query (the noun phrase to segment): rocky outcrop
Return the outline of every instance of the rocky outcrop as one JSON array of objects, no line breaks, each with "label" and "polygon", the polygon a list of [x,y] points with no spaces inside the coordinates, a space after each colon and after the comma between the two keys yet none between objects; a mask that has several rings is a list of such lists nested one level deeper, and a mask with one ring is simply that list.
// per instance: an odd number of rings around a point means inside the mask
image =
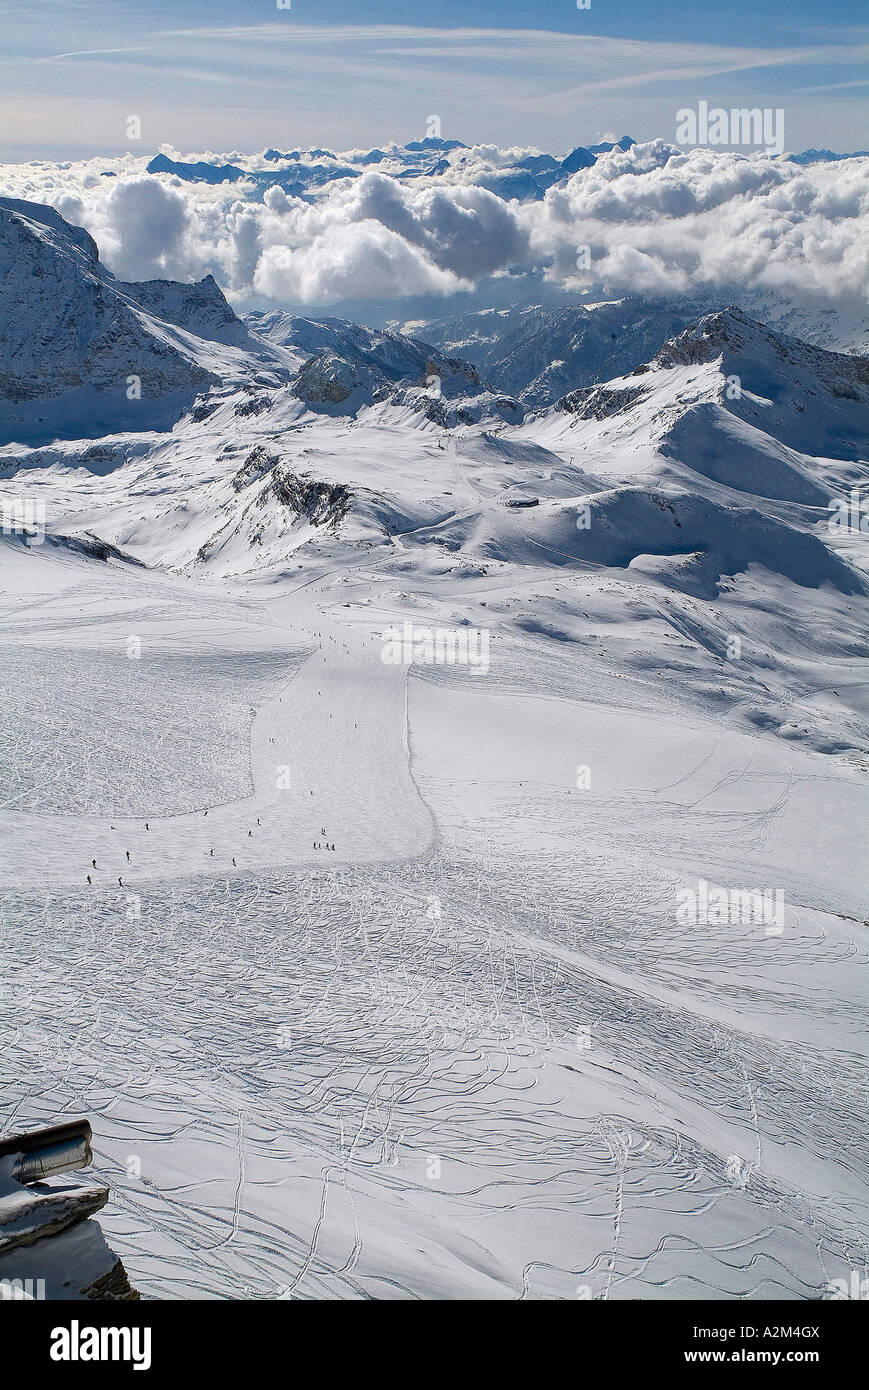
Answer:
[{"label": "rocky outcrop", "polygon": [[623,412],[644,399],[648,393],[641,388],[611,389],[596,386],[580,388],[557,401],[555,409],[572,414],[579,419],[605,419]]},{"label": "rocky outcrop", "polygon": [[286,466],[279,465],[273,468],[269,487],[259,496],[258,505],[265,506],[270,495],[300,518],[304,517],[317,526],[336,526],[346,514],[350,504],[351,496],[350,490],[342,484],[333,484],[293,474]]},{"label": "rocky outcrop", "polygon": [[247,456],[242,465],[231,480],[234,491],[239,492],[253,483],[260,481],[266,474],[272,470],[279,461],[280,455],[276,453],[271,453],[262,445],[256,445]]},{"label": "rocky outcrop", "polygon": [[294,394],[309,404],[341,404],[362,388],[371,392],[384,383],[384,378],[376,368],[352,361],[331,351],[326,351],[312,358],[300,369],[293,387]]}]

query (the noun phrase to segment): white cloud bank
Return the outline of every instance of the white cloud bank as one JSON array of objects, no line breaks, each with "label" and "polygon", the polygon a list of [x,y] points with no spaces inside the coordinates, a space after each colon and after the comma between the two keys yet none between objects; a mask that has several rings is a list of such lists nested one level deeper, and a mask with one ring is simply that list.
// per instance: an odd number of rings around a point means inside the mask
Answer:
[{"label": "white cloud bank", "polygon": [[[869,277],[869,158],[801,166],[767,156],[698,149],[684,151],[658,140],[606,155],[537,202],[505,202],[475,181],[504,167],[503,153],[481,146],[456,158],[450,171],[439,177],[395,178],[375,169],[328,185],[310,202],[289,196],[274,184],[260,201],[252,184],[211,186],[143,173],[145,160],[127,158],[81,163],[0,166],[0,192],[50,204],[94,235],[106,264],[124,280],[164,276],[190,281],[211,271],[237,302],[266,301],[316,305],[351,299],[453,294],[495,274],[537,270],[569,289],[591,281],[609,293],[675,294],[715,287],[774,290],[798,302],[848,303],[865,298]],[[590,272],[578,270],[582,247],[589,247]]]}]

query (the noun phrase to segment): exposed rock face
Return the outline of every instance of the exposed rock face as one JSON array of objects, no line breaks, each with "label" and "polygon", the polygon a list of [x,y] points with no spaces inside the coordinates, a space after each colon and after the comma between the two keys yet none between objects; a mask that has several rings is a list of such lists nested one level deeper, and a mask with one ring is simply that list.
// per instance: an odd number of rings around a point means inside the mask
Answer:
[{"label": "exposed rock face", "polygon": [[97,1279],[83,1290],[83,1296],[90,1300],[109,1301],[132,1301],[139,1300],[141,1296],[131,1285],[122,1261],[118,1259],[114,1265],[108,1272]]},{"label": "exposed rock face", "polygon": [[339,406],[349,402],[348,409],[357,409],[364,404],[387,403],[412,407],[433,423],[449,428],[493,418],[519,424],[524,412],[514,399],[496,394],[481,380],[475,366],[463,359],[443,356],[412,339],[371,331],[373,361],[357,355],[355,339],[346,354],[327,349],[306,362],[297,374],[293,393],[311,405]]},{"label": "exposed rock face", "polygon": [[524,408],[512,398],[498,395],[484,387],[474,390],[472,386],[466,394],[457,395],[442,386],[438,392],[430,388],[408,387],[379,392],[376,398],[397,405],[406,405],[418,410],[432,423],[447,429],[479,423],[487,420],[517,425],[521,423],[524,416]]},{"label": "exposed rock face", "polygon": [[[479,374],[473,364],[461,358],[439,356],[427,357],[425,365],[425,375],[427,380],[433,375],[439,376],[442,387],[452,383],[455,391],[462,385],[466,389],[468,384],[479,387],[481,384]],[[457,377],[460,382],[454,382]]]},{"label": "exposed rock face", "polygon": [[579,418],[604,419],[620,413],[641,401],[648,393],[641,388],[612,390],[599,387],[584,387],[571,392],[556,403],[556,409],[574,414]]},{"label": "exposed rock face", "polygon": [[217,556],[235,572],[243,572],[250,563],[250,552],[254,547],[259,555],[268,554],[274,557],[274,563],[283,563],[314,529],[336,532],[350,509],[353,495],[349,487],[295,471],[282,457],[274,439],[260,444],[250,450],[240,467],[226,480],[234,497],[222,507],[223,523],[201,545],[195,555],[196,564],[213,562]]},{"label": "exposed rock face", "polygon": [[242,417],[258,416],[272,408],[272,401],[270,397],[265,395],[255,395],[249,399],[236,405],[234,411],[235,415]]},{"label": "exposed rock face", "polygon": [[458,376],[464,378],[465,384],[480,385],[480,378],[473,364],[461,358],[445,356],[429,344],[410,336],[387,330],[371,328],[339,319],[307,319],[280,311],[247,314],[244,319],[259,337],[297,353],[305,360],[300,370],[307,374],[318,360],[336,358],[354,368],[359,384],[422,383],[429,375],[439,375],[445,379]]},{"label": "exposed rock face", "polygon": [[347,512],[351,498],[350,490],[342,484],[333,484],[298,476],[284,466],[278,465],[273,469],[269,487],[259,496],[258,505],[265,505],[270,492],[284,506],[318,526],[337,525]]},{"label": "exposed rock face", "polygon": [[355,363],[331,351],[326,351],[310,359],[299,371],[292,391],[301,399],[312,404],[341,404],[363,385],[372,390],[384,380],[374,368]]},{"label": "exposed rock face", "polygon": [[276,453],[270,453],[261,445],[256,445],[246,458],[242,466],[231,479],[234,490],[238,492],[265,476],[279,461],[280,456]]},{"label": "exposed rock face", "polygon": [[162,279],[134,283],[115,281],[115,289],[134,301],[150,314],[205,339],[245,347],[254,347],[247,329],[231,308],[213,277],[209,274],[201,281],[188,284]]},{"label": "exposed rock face", "polygon": [[4,1190],[0,1206],[0,1257],[14,1249],[32,1244],[49,1236],[56,1235],[78,1222],[86,1219],[106,1204],[110,1190],[104,1186],[85,1186],[80,1183],[67,1181],[53,1186],[41,1183],[26,1187],[16,1183]]}]

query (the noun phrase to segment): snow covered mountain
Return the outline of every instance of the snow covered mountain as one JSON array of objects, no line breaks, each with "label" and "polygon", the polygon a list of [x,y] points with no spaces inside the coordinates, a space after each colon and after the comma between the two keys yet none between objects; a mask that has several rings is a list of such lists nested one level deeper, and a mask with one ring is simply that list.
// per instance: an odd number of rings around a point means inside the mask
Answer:
[{"label": "snow covered mountain", "polygon": [[[656,562],[656,580],[712,595],[725,577],[758,563],[799,583],[830,583],[844,593],[857,592],[861,582],[817,533],[832,499],[851,485],[867,452],[868,359],[827,352],[766,329],[733,306],[683,327],[683,314],[632,300],[558,310],[472,316],[481,336],[464,342],[533,401],[571,382],[555,406],[527,419],[516,398],[497,394],[468,362],[408,336],[333,319],[313,320],[277,311],[236,318],[211,279],[190,287],[162,281],[123,285],[102,269],[90,238],[51,212],[7,206],[1,210],[18,271],[5,281],[6,311],[20,336],[8,341],[6,438],[15,438],[15,408],[61,397],[56,437],[71,434],[69,397],[107,395],[116,402],[115,422],[128,434],[145,426],[120,388],[136,366],[145,398],[170,407],[174,433],[139,446],[118,435],[99,446],[18,447],[3,460],[7,474],[75,462],[103,475],[134,462],[139,475],[160,457],[162,512],[161,545],[172,565],[225,565],[242,574],[280,563],[325,525],[383,538],[396,525],[413,533],[413,544],[440,545],[479,561],[528,563],[530,556],[624,567],[645,553],[671,557]],[[324,477],[294,465],[287,439],[332,420],[360,430],[477,430],[494,486],[473,505],[438,514],[404,478],[389,492],[386,472],[333,458]],[[593,466],[562,465],[541,491],[539,473],[504,448],[513,428],[524,445],[593,453]],[[21,304],[43,282],[60,330],[38,350],[24,340]],[[103,540],[134,556],[151,523],[146,515],[131,526],[129,504],[121,502],[117,523],[99,531]],[[576,527],[577,494],[589,497],[595,525]],[[564,361],[540,368],[556,337],[566,345]],[[166,499],[175,492],[183,497],[173,523],[166,521]],[[430,478],[445,497],[452,464]],[[213,444],[202,450],[203,439],[218,440],[222,469],[212,470]],[[486,442],[492,429],[500,430],[500,456]],[[200,479],[199,456],[209,459],[209,484]],[[482,343],[491,322],[511,319]]]},{"label": "snow covered mountain", "polygon": [[687,309],[651,304],[637,297],[617,300],[548,307],[532,305],[512,309],[488,310],[425,323],[423,331],[447,352],[460,352],[474,362],[487,377],[531,406],[549,405],[572,389],[622,374],[650,357],[663,342],[697,316]]},{"label": "snow covered mountain", "polygon": [[318,356],[328,354],[367,369],[383,383],[424,380],[429,366],[439,366],[442,376],[461,375],[468,387],[480,385],[478,374],[470,364],[456,359],[448,359],[431,346],[401,334],[368,328],[339,319],[312,320],[278,311],[265,313],[250,313],[245,320],[257,334],[295,354],[299,366]]},{"label": "snow covered mountain", "polygon": [[253,361],[236,348],[263,355],[229,307],[211,276],[193,287],[159,280],[132,285],[117,281],[100,263],[96,245],[84,229],[72,227],[51,208],[7,198],[0,200],[0,440],[56,437],[66,432],[100,435],[115,427],[145,429],[169,423],[191,405],[196,393],[228,378],[238,380],[251,371]]},{"label": "snow covered mountain", "polygon": [[361,406],[384,400],[422,410],[426,418],[439,424],[471,423],[488,418],[519,424],[524,414],[519,403],[482,381],[473,365],[462,358],[446,356],[431,345],[399,333],[367,328],[338,319],[312,320],[277,311],[247,314],[246,320],[257,334],[287,350],[299,364],[293,392],[311,406],[339,406],[341,413],[356,415]]},{"label": "snow covered mountain", "polygon": [[[828,352],[765,328],[732,307],[721,313],[709,316],[689,328],[658,352],[651,370],[714,365],[716,400],[707,404],[719,405],[738,422],[735,440],[719,449],[722,458],[741,452],[743,457],[751,457],[750,432],[760,430],[792,452],[857,462],[869,451],[869,358]],[[708,409],[699,404],[711,437],[717,426],[733,429],[732,422],[719,414],[713,426]],[[678,455],[678,441],[672,438],[667,442]]]},{"label": "snow covered mountain", "polygon": [[857,465],[869,450],[869,358],[831,353],[770,331],[733,307],[700,320],[664,345],[651,362],[609,382],[568,393],[555,408],[598,439],[616,439],[635,448],[653,449],[669,464],[655,469],[661,476],[690,477],[694,485],[708,485],[812,508],[827,508],[831,497],[862,475]]},{"label": "snow covered mountain", "polygon": [[[631,296],[615,300],[592,300],[555,306],[525,305],[510,309],[489,309],[426,322],[418,329],[445,351],[465,355],[494,383],[531,406],[546,406],[574,389],[622,375],[651,358],[663,341],[723,304],[722,294],[712,301],[708,295],[662,300]],[[848,321],[842,314],[803,310],[781,303],[772,294],[737,294],[732,301],[749,314],[785,333],[834,350],[869,351],[869,316],[858,305]]]}]

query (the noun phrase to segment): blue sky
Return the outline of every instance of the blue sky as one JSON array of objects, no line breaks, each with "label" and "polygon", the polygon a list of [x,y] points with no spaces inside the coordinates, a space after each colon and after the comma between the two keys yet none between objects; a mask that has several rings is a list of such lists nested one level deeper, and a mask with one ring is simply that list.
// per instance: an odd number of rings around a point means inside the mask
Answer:
[{"label": "blue sky", "polygon": [[[20,0],[0,0],[0,160],[79,158],[100,153],[149,152],[166,142],[185,152],[323,145],[338,149],[420,138],[430,115],[440,116],[443,133],[471,143],[530,144],[558,153],[610,133],[674,138],[676,110],[697,104],[771,106],[785,110],[785,147],[827,146],[841,150],[867,148],[867,62],[869,26],[857,1],[733,0],[716,7],[693,1],[656,5],[645,0],[591,0],[591,9],[579,11],[574,0],[438,0],[438,4],[407,0],[292,0],[292,9],[280,10],[274,0],[110,0],[58,0],[45,8]],[[130,145],[126,119],[135,113],[142,121],[142,144]]]}]

